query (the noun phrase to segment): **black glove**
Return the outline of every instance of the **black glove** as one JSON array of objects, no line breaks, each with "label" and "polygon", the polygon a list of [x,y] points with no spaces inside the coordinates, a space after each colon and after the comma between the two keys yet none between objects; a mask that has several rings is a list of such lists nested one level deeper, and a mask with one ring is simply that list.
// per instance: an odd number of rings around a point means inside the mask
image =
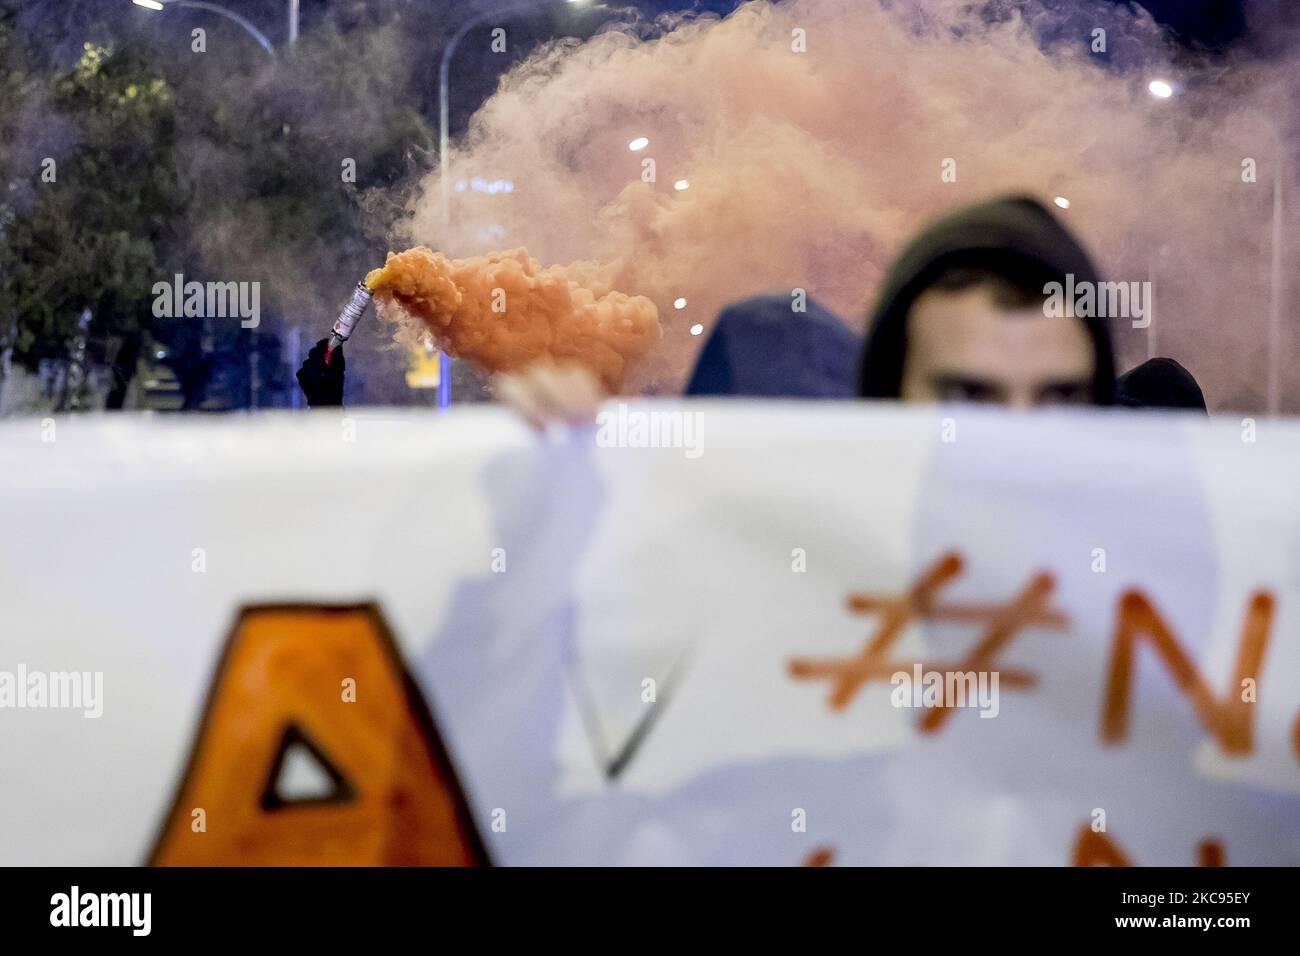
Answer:
[{"label": "black glove", "polygon": [[345,361],[341,344],[332,352],[329,363],[324,362],[328,339],[321,339],[312,348],[297,374],[297,379],[310,407],[342,406],[343,395]]}]

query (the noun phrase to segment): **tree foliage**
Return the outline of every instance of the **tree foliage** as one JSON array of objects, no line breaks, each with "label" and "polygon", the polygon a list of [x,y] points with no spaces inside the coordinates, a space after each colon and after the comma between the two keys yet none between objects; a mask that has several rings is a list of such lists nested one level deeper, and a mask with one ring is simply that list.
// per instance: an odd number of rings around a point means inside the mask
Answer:
[{"label": "tree foliage", "polygon": [[174,96],[166,83],[137,58],[110,55],[106,48],[88,42],[73,69],[41,80],[10,77],[21,98],[6,103],[6,122],[32,122],[47,116],[45,149],[29,150],[7,162],[3,173],[9,185],[0,255],[0,294],[8,340],[18,361],[32,366],[39,358],[59,355],[70,345],[82,310],[89,309],[101,327],[124,333],[137,332],[147,312],[149,281],[159,270],[159,251],[168,241],[181,199],[174,172],[156,158],[168,150],[173,132]]},{"label": "tree foliage", "polygon": [[[419,110],[429,62],[442,34],[442,8],[421,8],[418,32],[413,7],[339,3],[332,18],[313,24],[293,47],[280,46],[272,59],[235,25],[197,13],[171,10],[157,17],[85,19],[86,39],[72,63],[64,52],[73,17],[65,9],[21,28],[0,17],[0,277],[0,349],[30,369],[46,358],[64,359],[74,346],[83,309],[92,313],[92,350],[109,362],[122,342],[157,344],[189,376],[206,376],[193,354],[197,348],[234,361],[254,346],[237,326],[204,332],[152,314],[152,286],[181,272],[187,280],[259,282],[263,315],[259,336],[272,340],[286,321],[325,327],[350,287],[384,253],[383,218],[365,213],[379,203],[399,201],[403,180],[427,167],[433,125]],[[192,41],[196,23],[206,32],[202,51]]]}]

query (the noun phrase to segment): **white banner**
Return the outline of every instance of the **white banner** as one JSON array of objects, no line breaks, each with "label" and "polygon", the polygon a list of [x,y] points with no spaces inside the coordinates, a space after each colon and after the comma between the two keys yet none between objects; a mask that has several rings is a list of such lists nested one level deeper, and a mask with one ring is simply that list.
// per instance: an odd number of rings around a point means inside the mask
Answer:
[{"label": "white banner", "polygon": [[0,864],[276,863],[721,864],[1300,864],[1300,422],[1104,413],[1017,414],[879,406],[644,402],[607,406],[598,428],[539,439],[499,409],[392,415],[368,411],[211,419],[116,416],[4,422],[0,432]]}]

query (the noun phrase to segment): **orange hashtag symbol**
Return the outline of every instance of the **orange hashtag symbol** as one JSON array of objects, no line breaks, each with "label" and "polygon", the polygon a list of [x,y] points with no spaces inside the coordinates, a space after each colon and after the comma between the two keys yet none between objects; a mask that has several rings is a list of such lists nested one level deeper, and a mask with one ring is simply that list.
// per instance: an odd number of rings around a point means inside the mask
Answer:
[{"label": "orange hashtag symbol", "polygon": [[[878,629],[859,655],[826,659],[795,658],[788,663],[791,677],[804,680],[825,679],[832,683],[828,705],[833,710],[844,710],[862,687],[872,680],[888,680],[894,672],[920,664],[924,671],[978,671],[990,669],[999,654],[1024,627],[1034,626],[1063,631],[1069,624],[1065,614],[1048,606],[1055,581],[1046,573],[1035,574],[1017,596],[1003,604],[938,604],[936,594],[963,572],[963,561],[956,552],[945,553],[922,574],[917,582],[902,596],[885,597],[851,593],[846,604],[853,614],[880,614]],[[954,664],[920,661],[891,661],[887,653],[913,619],[984,624],[984,635],[964,661]],[[937,732],[952,710],[942,704],[928,709],[919,723],[923,733]],[[1000,679],[1010,686],[1028,689],[1036,685],[1036,676],[1021,669],[1000,670]]]}]

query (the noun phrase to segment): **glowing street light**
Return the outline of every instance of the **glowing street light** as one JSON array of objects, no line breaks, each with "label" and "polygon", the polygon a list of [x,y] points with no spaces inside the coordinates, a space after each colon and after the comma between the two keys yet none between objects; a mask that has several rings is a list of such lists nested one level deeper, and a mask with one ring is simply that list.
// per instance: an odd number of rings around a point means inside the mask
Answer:
[{"label": "glowing street light", "polygon": [[1069,209],[1071,204],[1069,200],[1061,195],[1054,198],[1054,203],[1060,208],[1065,209]]},{"label": "glowing street light", "polygon": [[[274,48],[267,37],[243,16],[230,10],[223,6],[203,0],[133,0],[134,4],[148,10],[159,11],[175,8],[187,8],[207,11],[229,19],[245,30],[270,56],[274,57]],[[297,37],[297,1],[293,0],[290,5],[290,24],[291,40]]]},{"label": "glowing street light", "polygon": [[675,299],[673,304],[675,309],[680,310],[685,308],[687,301],[685,297],[679,297]]},{"label": "glowing street light", "polygon": [[698,336],[703,333],[704,328],[702,324],[697,323],[691,326],[689,331],[692,336]]},{"label": "glowing street light", "polygon": [[1174,92],[1174,87],[1167,81],[1160,79],[1154,79],[1148,85],[1148,90],[1154,96],[1158,98],[1165,99],[1170,98]]},{"label": "glowing street light", "polygon": [[689,184],[688,180],[683,179],[677,181],[674,185],[674,189],[678,191],[683,191],[689,188]]},{"label": "glowing street light", "polygon": [[639,137],[629,142],[628,149],[633,152],[642,150],[648,146],[649,140],[645,137]]},{"label": "glowing street light", "polygon": [[[543,0],[518,0],[481,12],[465,21],[450,38],[442,49],[439,68],[439,151],[440,217],[444,226],[451,223],[451,194],[452,180],[450,153],[450,134],[449,81],[452,59],[459,42],[473,29],[483,24],[522,14],[535,12],[543,4]],[[444,408],[450,404],[451,362],[444,351],[440,355],[440,382],[438,394],[438,406]],[[587,0],[568,0],[575,6],[589,7]],[[590,9],[604,9],[604,3],[590,4]]]}]

